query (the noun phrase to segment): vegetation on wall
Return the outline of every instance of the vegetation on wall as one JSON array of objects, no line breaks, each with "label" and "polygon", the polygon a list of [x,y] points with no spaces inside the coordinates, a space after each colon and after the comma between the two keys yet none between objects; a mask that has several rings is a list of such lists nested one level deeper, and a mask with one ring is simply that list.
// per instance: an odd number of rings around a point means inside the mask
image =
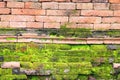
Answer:
[{"label": "vegetation on wall", "polygon": [[[73,45],[57,44],[39,44],[35,43],[31,42],[33,43],[1,43],[0,46],[1,57],[0,58],[3,57],[5,59],[0,59],[2,63],[3,62],[7,62],[16,61],[20,62],[21,66],[20,69],[25,70],[35,70],[40,75],[47,75],[45,76],[39,76],[35,73],[33,74],[37,76],[27,76],[28,80],[36,80],[36,79],[40,80],[44,80],[47,78],[51,80],[77,80],[89,80],[90,77],[94,78],[98,80],[105,79],[103,80],[113,79],[117,80],[119,77],[119,72],[118,74],[114,68],[112,63],[118,63],[120,62],[119,57],[120,45]],[[5,76],[3,77],[2,75],[0,78],[3,80],[7,80],[5,79],[11,78],[11,80],[15,79],[17,77],[10,72],[7,72],[4,75],[4,73],[0,71],[1,72],[0,74],[3,75]],[[8,77],[8,78],[4,78],[4,77]],[[26,78],[25,75],[24,78]],[[22,73],[21,76],[23,75]]]}]

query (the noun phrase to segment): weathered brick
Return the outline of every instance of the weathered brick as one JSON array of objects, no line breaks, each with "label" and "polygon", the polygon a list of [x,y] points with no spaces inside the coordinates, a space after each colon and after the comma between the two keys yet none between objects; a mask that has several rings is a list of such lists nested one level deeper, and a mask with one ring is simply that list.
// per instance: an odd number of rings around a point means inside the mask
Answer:
[{"label": "weathered brick", "polygon": [[60,23],[44,23],[44,28],[60,28]]},{"label": "weathered brick", "polygon": [[102,19],[102,23],[120,23],[120,17],[103,17]]},{"label": "weathered brick", "polygon": [[110,24],[94,24],[94,30],[109,30],[111,26]]},{"label": "weathered brick", "polygon": [[108,2],[108,0],[92,0],[92,2],[101,3]]},{"label": "weathered brick", "polygon": [[91,0],[72,0],[72,2],[91,2]]},{"label": "weathered brick", "polygon": [[77,24],[77,28],[84,28],[93,29],[93,24]]},{"label": "weathered brick", "polygon": [[0,22],[0,28],[5,28],[10,26],[9,23],[10,22]]},{"label": "weathered brick", "polygon": [[42,8],[42,4],[37,2],[25,2],[25,8],[32,8],[41,9]]},{"label": "weathered brick", "polygon": [[87,44],[103,44],[103,40],[99,38],[87,38]]},{"label": "weathered brick", "polygon": [[113,11],[109,10],[81,10],[81,15],[88,16],[113,16]]},{"label": "weathered brick", "polygon": [[77,9],[88,9],[86,10],[90,9],[93,9],[93,3],[77,3]]},{"label": "weathered brick", "polygon": [[20,68],[20,62],[4,62],[1,66],[1,68]]},{"label": "weathered brick", "polygon": [[28,2],[29,1],[34,2],[38,2],[38,0],[23,0],[21,1]]},{"label": "weathered brick", "polygon": [[115,39],[109,38],[105,38],[104,40],[104,44],[119,44],[120,43],[120,39],[114,38]]},{"label": "weathered brick", "polygon": [[70,0],[54,0],[52,1],[59,2],[70,2]]},{"label": "weathered brick", "polygon": [[10,9],[8,8],[0,8],[0,14],[10,14]]},{"label": "weathered brick", "polygon": [[70,17],[69,20],[70,22],[79,23],[89,23],[87,24],[92,23],[101,23],[101,17]]},{"label": "weathered brick", "polygon": [[42,3],[42,9],[58,9],[58,3],[56,2],[46,2]]},{"label": "weathered brick", "polygon": [[62,23],[59,25],[63,26],[61,25],[66,25],[67,28],[77,28],[77,24],[75,23]]},{"label": "weathered brick", "polygon": [[25,15],[45,15],[45,10],[33,9],[12,9],[12,14],[16,14]]},{"label": "weathered brick", "polygon": [[2,1],[12,2],[15,1],[13,2],[18,2],[23,0],[4,0]]},{"label": "weathered brick", "polygon": [[75,15],[73,16],[79,16],[80,14],[80,10],[47,10],[47,15],[53,16],[57,15],[55,16],[68,16],[73,15],[71,16]]},{"label": "weathered brick", "polygon": [[3,21],[35,21],[35,17],[34,16],[22,15],[2,15],[0,17],[2,22]]},{"label": "weathered brick", "polygon": [[26,22],[10,22],[10,27],[15,28],[26,28]]},{"label": "weathered brick", "polygon": [[26,23],[27,27],[28,28],[43,28],[43,23],[37,22],[28,22]]},{"label": "weathered brick", "polygon": [[24,2],[7,2],[7,7],[10,8],[24,8]]},{"label": "weathered brick", "polygon": [[110,3],[120,3],[120,0],[109,0]]},{"label": "weathered brick", "polygon": [[39,0],[39,2],[49,2],[53,0],[51,0]]},{"label": "weathered brick", "polygon": [[65,12],[67,11],[63,10],[47,10],[47,15],[51,16],[55,15],[53,16],[57,15],[56,16],[60,15],[58,16],[65,15]]},{"label": "weathered brick", "polygon": [[120,16],[120,10],[115,10],[114,12],[114,16]]},{"label": "weathered brick", "polygon": [[110,7],[110,9],[115,10],[120,10],[120,4],[111,4]]},{"label": "weathered brick", "polygon": [[94,3],[94,9],[101,10],[106,10],[107,9],[108,11],[110,4],[108,3]]},{"label": "weathered brick", "polygon": [[0,2],[0,8],[1,8],[5,7],[5,2]]},{"label": "weathered brick", "polygon": [[43,22],[54,22],[52,23],[57,22],[68,22],[68,17],[58,16],[36,16],[36,21]]},{"label": "weathered brick", "polygon": [[76,9],[75,4],[76,3],[59,3],[59,9]]},{"label": "weathered brick", "polygon": [[111,29],[120,29],[120,24],[111,24]]}]

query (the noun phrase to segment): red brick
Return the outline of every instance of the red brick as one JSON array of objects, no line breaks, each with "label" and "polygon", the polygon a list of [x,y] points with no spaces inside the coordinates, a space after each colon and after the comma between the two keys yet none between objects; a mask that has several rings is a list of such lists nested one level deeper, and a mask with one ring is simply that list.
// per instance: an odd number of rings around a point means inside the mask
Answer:
[{"label": "red brick", "polygon": [[108,11],[110,4],[108,3],[94,3],[94,9],[99,10],[106,10],[107,9]]},{"label": "red brick", "polygon": [[7,2],[7,7],[12,8],[24,8],[24,2]]},{"label": "red brick", "polygon": [[114,12],[114,16],[120,16],[120,10],[115,10]]},{"label": "red brick", "polygon": [[12,9],[12,14],[16,14],[27,15],[45,15],[45,10],[33,9]]},{"label": "red brick", "polygon": [[113,11],[109,10],[81,10],[81,15],[88,16],[113,16]]},{"label": "red brick", "polygon": [[42,8],[42,4],[37,2],[25,2],[25,8],[32,8],[41,9]]},{"label": "red brick", "polygon": [[109,1],[110,0],[92,0],[92,2],[101,3],[105,3]]},{"label": "red brick", "polygon": [[[68,23],[66,26],[66,27],[71,28],[82,28],[93,29],[93,24],[80,24],[72,23]],[[64,23],[61,24],[64,25]]]},{"label": "red brick", "polygon": [[111,24],[111,29],[120,29],[120,24]]},{"label": "red brick", "polygon": [[94,24],[94,30],[109,30],[111,26],[110,24]]},{"label": "red brick", "polygon": [[104,39],[104,44],[120,44],[120,39],[114,38],[115,39],[111,38],[106,38],[108,39]]},{"label": "red brick", "polygon": [[75,23],[87,23],[85,24],[89,23],[87,24],[94,23],[101,23],[101,17],[70,17],[69,21]]},{"label": "red brick", "polygon": [[111,4],[110,7],[110,9],[115,10],[120,10],[120,4]]},{"label": "red brick", "polygon": [[37,22],[28,22],[26,23],[27,27],[28,28],[43,28],[43,23]]},{"label": "red brick", "polygon": [[9,27],[9,22],[0,22],[0,28],[4,28]]},{"label": "red brick", "polygon": [[67,28],[77,28],[77,24],[75,23],[61,23],[61,27],[62,25],[66,25]]},{"label": "red brick", "polygon": [[88,38],[87,40],[87,44],[103,44],[103,39],[99,38]]},{"label": "red brick", "polygon": [[39,0],[39,2],[49,2],[53,0],[51,0]]},{"label": "red brick", "polygon": [[73,15],[71,16],[75,15],[73,16],[79,16],[80,14],[80,10],[47,10],[47,15],[53,16],[57,15],[55,16],[68,16]]},{"label": "red brick", "polygon": [[110,3],[120,3],[120,0],[109,0]]},{"label": "red brick", "polygon": [[13,28],[26,28],[26,22],[10,22],[10,27]]},{"label": "red brick", "polygon": [[84,28],[93,29],[93,24],[77,24],[77,28]]},{"label": "red brick", "polygon": [[1,15],[0,18],[1,16],[1,21],[35,21],[35,17],[33,16],[21,15]]},{"label": "red brick", "polygon": [[75,4],[76,3],[59,3],[59,9],[76,9]]},{"label": "red brick", "polygon": [[91,0],[72,0],[72,2],[91,2]]},{"label": "red brick", "polygon": [[60,23],[44,23],[44,28],[60,28]]},{"label": "red brick", "polygon": [[0,8],[0,14],[10,14],[10,9],[8,8]]},{"label": "red brick", "polygon": [[5,7],[5,2],[0,2],[0,8],[1,8]]},{"label": "red brick", "polygon": [[58,3],[56,2],[46,2],[42,3],[42,9],[58,9]]},{"label": "red brick", "polygon": [[59,2],[70,2],[70,0],[54,0],[52,1]]},{"label": "red brick", "polygon": [[52,23],[57,22],[68,22],[68,17],[58,16],[36,16],[36,21],[43,22],[54,22]]},{"label": "red brick", "polygon": [[86,10],[90,9],[93,9],[93,3],[77,3],[77,9],[88,9]]},{"label": "red brick", "polygon": [[103,17],[102,19],[102,23],[120,23],[120,17]]},{"label": "red brick", "polygon": [[58,16],[65,15],[65,12],[67,11],[63,10],[47,10],[47,15],[52,16],[56,16],[54,15]]}]

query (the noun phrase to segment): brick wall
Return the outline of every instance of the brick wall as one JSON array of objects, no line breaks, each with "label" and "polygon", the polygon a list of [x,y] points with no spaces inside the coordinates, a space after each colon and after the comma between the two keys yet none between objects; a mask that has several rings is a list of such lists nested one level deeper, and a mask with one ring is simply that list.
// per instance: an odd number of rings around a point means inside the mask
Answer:
[{"label": "brick wall", "polygon": [[60,28],[61,25],[68,24],[67,27],[76,28],[84,28],[99,29],[120,29],[120,0],[0,0],[0,27],[4,27],[23,28]]}]

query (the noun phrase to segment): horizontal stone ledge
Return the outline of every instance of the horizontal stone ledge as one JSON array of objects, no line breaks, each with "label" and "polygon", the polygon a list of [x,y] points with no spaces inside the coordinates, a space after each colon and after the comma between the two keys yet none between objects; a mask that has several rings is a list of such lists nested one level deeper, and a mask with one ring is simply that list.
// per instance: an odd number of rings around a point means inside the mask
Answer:
[{"label": "horizontal stone ledge", "polygon": [[60,38],[58,37],[54,38],[48,37],[34,36],[18,36],[20,37],[12,36],[0,36],[0,42],[27,42],[25,43],[29,42],[44,43],[49,43],[64,44],[120,44],[120,38]]}]

